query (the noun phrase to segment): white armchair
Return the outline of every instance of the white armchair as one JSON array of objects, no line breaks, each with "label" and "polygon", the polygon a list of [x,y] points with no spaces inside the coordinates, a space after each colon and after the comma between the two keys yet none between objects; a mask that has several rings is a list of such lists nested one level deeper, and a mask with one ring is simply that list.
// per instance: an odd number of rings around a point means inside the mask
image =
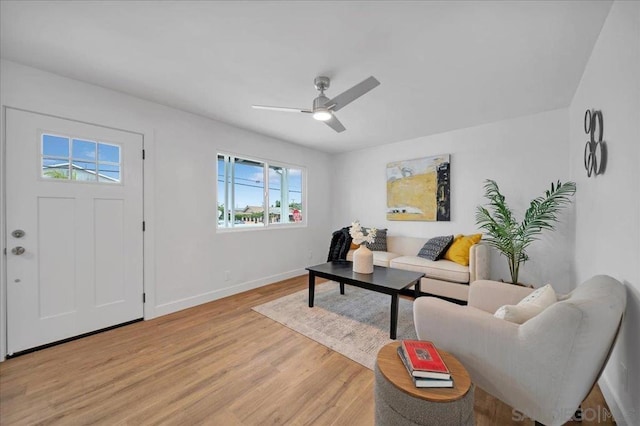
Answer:
[{"label": "white armchair", "polygon": [[617,333],[626,304],[626,293],[623,285],[611,277],[602,275],[590,279],[533,318],[520,325],[496,318],[492,315],[501,305],[516,304],[530,293],[531,289],[493,281],[476,281],[471,283],[468,306],[461,306],[431,297],[421,297],[414,301],[414,320],[418,338],[433,341],[436,346],[455,355],[468,370],[474,383],[483,389],[536,421],[551,426],[560,425],[569,420],[596,382],[608,358]]}]

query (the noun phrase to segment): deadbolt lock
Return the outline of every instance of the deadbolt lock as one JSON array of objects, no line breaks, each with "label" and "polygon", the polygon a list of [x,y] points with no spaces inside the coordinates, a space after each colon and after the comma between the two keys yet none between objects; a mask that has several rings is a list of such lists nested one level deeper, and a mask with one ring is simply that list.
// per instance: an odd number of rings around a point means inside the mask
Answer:
[{"label": "deadbolt lock", "polygon": [[22,238],[25,234],[25,232],[23,230],[17,229],[10,234],[15,238]]}]

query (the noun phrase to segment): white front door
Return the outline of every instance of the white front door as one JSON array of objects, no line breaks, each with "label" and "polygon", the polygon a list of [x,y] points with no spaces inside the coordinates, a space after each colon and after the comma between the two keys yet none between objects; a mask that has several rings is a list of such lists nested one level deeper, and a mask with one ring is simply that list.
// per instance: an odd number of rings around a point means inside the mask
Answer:
[{"label": "white front door", "polygon": [[13,109],[6,109],[6,159],[7,302],[8,354],[21,351],[143,317],[143,205],[142,140],[141,135]]}]

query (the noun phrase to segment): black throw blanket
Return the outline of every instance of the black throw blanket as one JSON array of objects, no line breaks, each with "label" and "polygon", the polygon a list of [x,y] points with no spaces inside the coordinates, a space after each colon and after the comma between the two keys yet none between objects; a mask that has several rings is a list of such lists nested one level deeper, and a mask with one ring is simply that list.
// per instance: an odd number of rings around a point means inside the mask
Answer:
[{"label": "black throw blanket", "polygon": [[340,260],[345,260],[351,244],[352,239],[349,233],[350,227],[345,227],[341,229],[333,232],[327,261]]}]

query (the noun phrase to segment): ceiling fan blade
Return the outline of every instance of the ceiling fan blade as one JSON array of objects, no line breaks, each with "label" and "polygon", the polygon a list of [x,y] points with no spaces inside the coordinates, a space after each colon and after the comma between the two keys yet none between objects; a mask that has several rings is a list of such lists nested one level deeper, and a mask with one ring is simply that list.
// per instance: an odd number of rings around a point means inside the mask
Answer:
[{"label": "ceiling fan blade", "polygon": [[374,77],[372,76],[359,83],[325,103],[326,106],[333,111],[337,111],[368,92],[379,85],[381,83]]},{"label": "ceiling fan blade", "polygon": [[283,107],[272,106],[256,105],[252,105],[252,108],[257,109],[272,110],[277,111],[288,112],[292,112],[311,113],[312,111],[308,109],[295,108]]},{"label": "ceiling fan blade", "polygon": [[326,124],[337,132],[339,133],[345,130],[347,130],[346,129],[333,113],[332,116],[329,120],[323,122]]}]

